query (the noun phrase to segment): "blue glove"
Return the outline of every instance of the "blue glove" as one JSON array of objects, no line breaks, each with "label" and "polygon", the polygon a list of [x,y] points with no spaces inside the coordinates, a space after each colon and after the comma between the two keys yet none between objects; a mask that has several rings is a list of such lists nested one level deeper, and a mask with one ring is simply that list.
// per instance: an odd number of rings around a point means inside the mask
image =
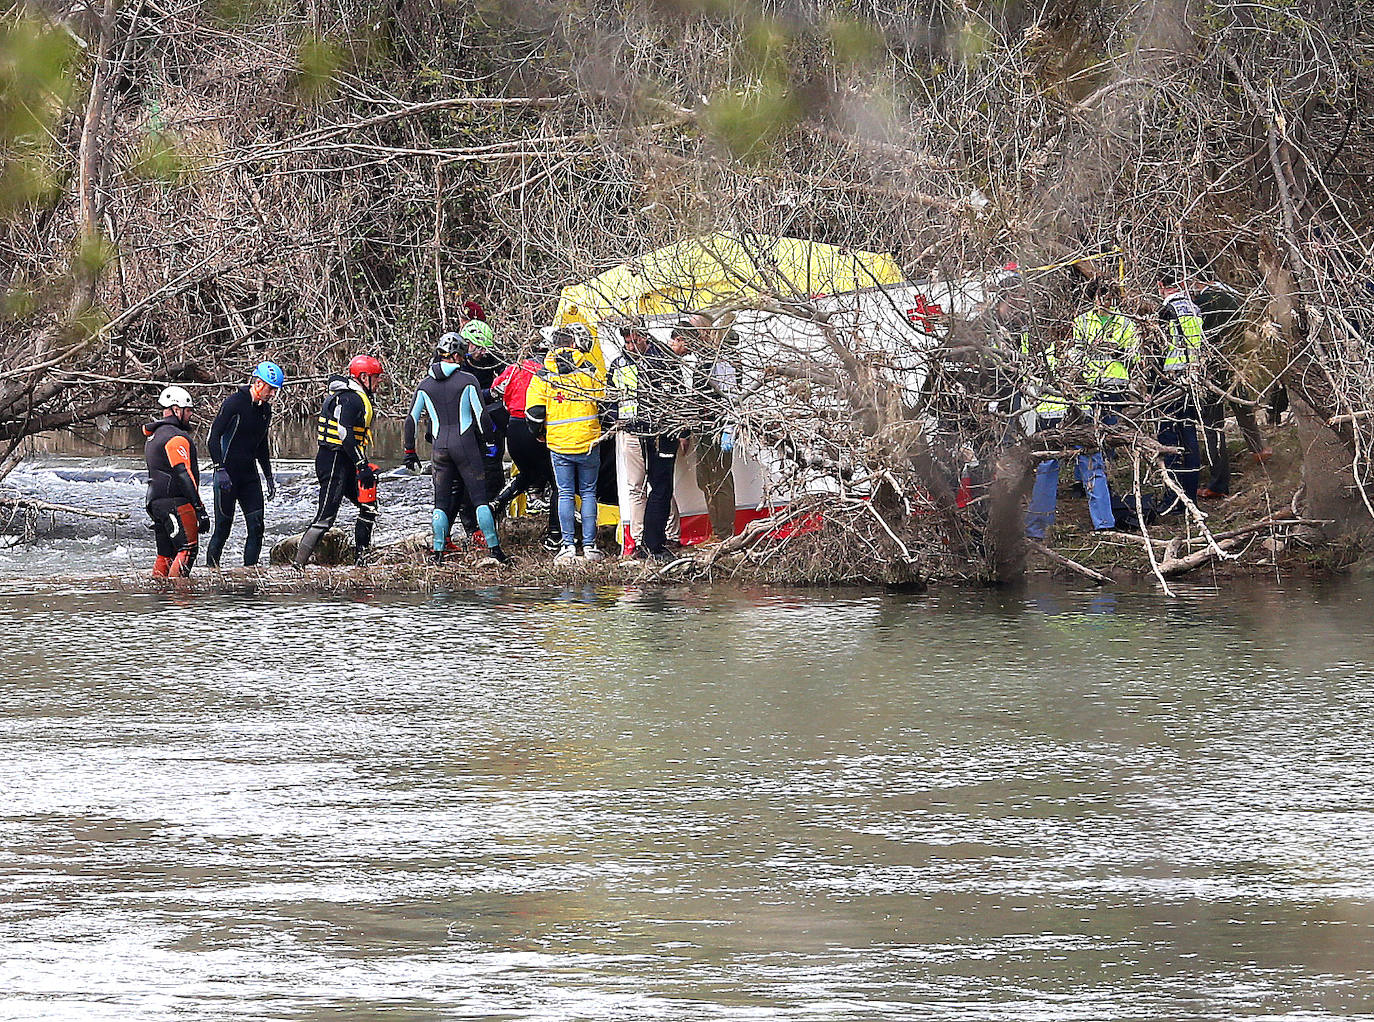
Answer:
[{"label": "blue glove", "polygon": [[735,445],[735,438],[733,429],[729,427],[725,427],[722,433],[720,443],[720,448],[723,453],[731,453]]},{"label": "blue glove", "polygon": [[227,498],[232,492],[233,487],[231,478],[226,468],[215,466],[213,474],[213,480],[212,484],[214,489],[223,493]]}]

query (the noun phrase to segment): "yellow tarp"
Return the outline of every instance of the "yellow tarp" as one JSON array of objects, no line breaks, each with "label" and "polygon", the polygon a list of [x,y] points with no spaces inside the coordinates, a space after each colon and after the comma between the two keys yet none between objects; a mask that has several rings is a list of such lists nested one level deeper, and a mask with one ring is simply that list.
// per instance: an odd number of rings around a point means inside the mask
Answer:
[{"label": "yellow tarp", "polygon": [[761,235],[735,236],[717,234],[676,243],[622,264],[562,291],[555,321],[559,326],[581,321],[594,332],[604,319],[618,315],[652,315],[698,311],[741,297],[764,294],[788,298],[810,298],[903,281],[903,275],[895,260],[886,254],[838,249],[834,246],[791,238]]}]

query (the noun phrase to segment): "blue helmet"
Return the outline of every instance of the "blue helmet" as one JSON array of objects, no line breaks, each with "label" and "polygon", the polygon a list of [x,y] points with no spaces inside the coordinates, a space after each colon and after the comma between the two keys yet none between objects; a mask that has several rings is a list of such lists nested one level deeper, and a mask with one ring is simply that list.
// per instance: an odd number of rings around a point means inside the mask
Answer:
[{"label": "blue helmet", "polygon": [[284,386],[285,380],[285,375],[281,367],[274,362],[264,361],[257,366],[253,374],[254,377],[263,381],[277,390]]}]

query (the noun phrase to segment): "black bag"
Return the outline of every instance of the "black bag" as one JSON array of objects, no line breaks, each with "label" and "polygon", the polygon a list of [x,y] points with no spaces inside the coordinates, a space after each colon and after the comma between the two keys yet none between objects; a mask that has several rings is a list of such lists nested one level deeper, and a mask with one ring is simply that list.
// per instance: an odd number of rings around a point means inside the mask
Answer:
[{"label": "black bag", "polygon": [[1142,520],[1147,527],[1155,523],[1159,516],[1158,502],[1154,493],[1144,494],[1138,508],[1134,494],[1126,496],[1116,494],[1112,496],[1112,510],[1118,531],[1135,531],[1140,529]]}]

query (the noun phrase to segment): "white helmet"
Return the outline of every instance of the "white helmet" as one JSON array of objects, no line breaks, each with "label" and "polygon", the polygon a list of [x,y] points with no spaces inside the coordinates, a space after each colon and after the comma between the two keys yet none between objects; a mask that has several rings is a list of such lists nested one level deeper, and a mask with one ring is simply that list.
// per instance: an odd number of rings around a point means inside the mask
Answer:
[{"label": "white helmet", "polygon": [[191,394],[182,387],[173,385],[164,389],[159,396],[158,403],[163,409],[176,408],[193,408],[193,400]]}]

